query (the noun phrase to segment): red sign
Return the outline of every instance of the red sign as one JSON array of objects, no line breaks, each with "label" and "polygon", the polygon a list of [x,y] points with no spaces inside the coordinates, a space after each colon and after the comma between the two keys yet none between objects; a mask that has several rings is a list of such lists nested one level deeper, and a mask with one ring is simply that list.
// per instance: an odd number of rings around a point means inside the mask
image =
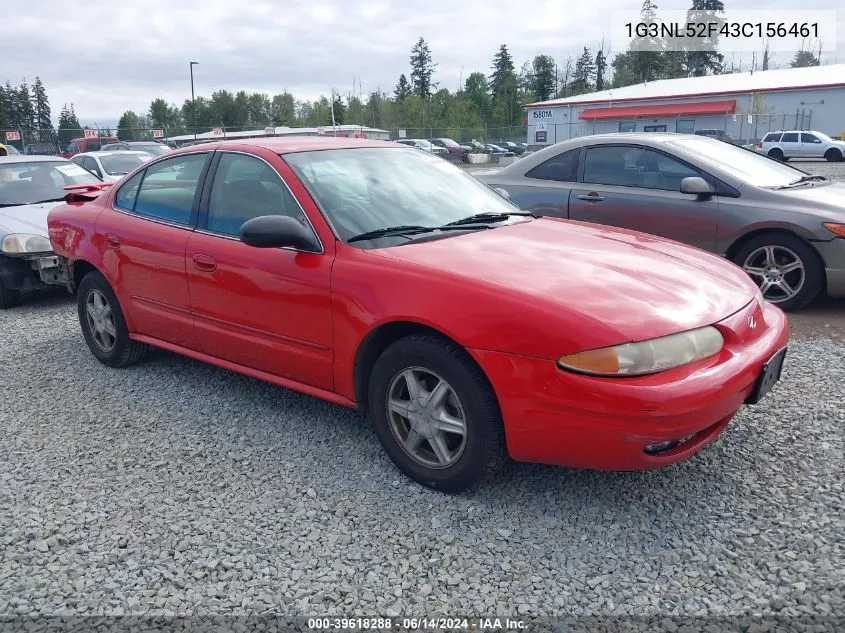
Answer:
[{"label": "red sign", "polygon": [[20,133],[17,131],[8,131],[5,136],[7,141],[16,141],[20,140]]},{"label": "red sign", "polygon": [[213,136],[219,136],[223,135],[223,133],[222,128],[218,128],[220,127],[216,128],[213,128],[212,133]]},{"label": "red sign", "polygon": [[152,134],[153,138],[163,138],[164,136],[164,131],[159,129],[154,129],[156,130],[152,130]]},{"label": "red sign", "polygon": [[84,129],[84,136],[87,138],[95,138],[99,135],[97,130],[88,129]]},{"label": "red sign", "polygon": [[317,130],[317,134],[320,135],[324,135],[325,133],[325,127],[318,127]]}]

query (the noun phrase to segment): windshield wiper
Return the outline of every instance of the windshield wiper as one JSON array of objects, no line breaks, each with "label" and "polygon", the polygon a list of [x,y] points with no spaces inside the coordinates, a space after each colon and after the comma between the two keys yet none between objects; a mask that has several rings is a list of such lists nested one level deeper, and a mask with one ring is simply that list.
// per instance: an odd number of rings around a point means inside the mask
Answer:
[{"label": "windshield wiper", "polygon": [[820,175],[806,175],[794,181],[789,183],[786,187],[796,186],[807,182],[818,181],[827,181],[830,179],[828,177]]},{"label": "windshield wiper", "polygon": [[446,226],[458,226],[463,225],[498,221],[507,219],[511,216],[525,216],[536,217],[533,213],[520,211],[506,213],[490,212],[484,212],[475,214],[446,224]]},{"label": "windshield wiper", "polygon": [[441,226],[402,225],[377,229],[356,235],[347,240],[348,243],[373,239],[390,236],[407,235],[440,231],[469,230],[490,228],[484,225],[473,227],[468,227],[448,224]]}]

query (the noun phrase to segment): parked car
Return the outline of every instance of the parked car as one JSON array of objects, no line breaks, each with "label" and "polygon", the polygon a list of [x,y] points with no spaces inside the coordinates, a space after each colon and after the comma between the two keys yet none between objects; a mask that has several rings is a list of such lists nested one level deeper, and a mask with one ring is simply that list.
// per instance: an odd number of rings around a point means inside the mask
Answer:
[{"label": "parked car", "polygon": [[504,148],[498,145],[490,143],[484,145],[488,152],[494,155],[515,155],[511,151]]},{"label": "parked car", "polygon": [[114,143],[103,144],[100,151],[141,151],[156,156],[169,152],[172,149],[166,144],[154,141],[121,141]]},{"label": "parked car", "polygon": [[114,182],[119,180],[125,175],[153,157],[148,152],[124,150],[118,151],[106,151],[102,150],[97,152],[88,152],[75,155],[71,160],[103,180],[109,182]]},{"label": "parked car", "polygon": [[742,267],[758,283],[766,299],[788,311],[806,305],[826,289],[830,296],[845,297],[845,185],[768,159],[743,148],[700,136],[666,133],[620,133],[577,138],[550,146],[495,172],[487,170],[473,175],[489,186],[502,189],[519,207],[539,214],[632,229],[672,239],[719,254]]},{"label": "parked car", "polygon": [[16,155],[0,158],[0,310],[14,306],[27,294],[56,287],[45,284],[41,277],[53,274],[58,263],[48,238],[47,215],[51,209],[65,201],[65,186],[102,184],[101,180],[66,159]]},{"label": "parked car", "polygon": [[824,158],[830,162],[840,162],[845,154],[845,141],[834,139],[819,131],[809,131],[790,130],[769,132],[757,145],[756,151],[776,160],[786,161],[792,158]]},{"label": "parked car", "polygon": [[55,144],[47,142],[40,142],[26,145],[24,149],[24,155],[49,156],[61,156],[61,152]]},{"label": "parked car", "polygon": [[10,144],[0,144],[0,157],[4,156],[21,155],[21,152],[17,148]]},{"label": "parked car", "polygon": [[694,135],[705,136],[735,145],[739,144],[723,130],[719,129],[700,129],[694,131]]},{"label": "parked car", "polygon": [[521,145],[511,141],[496,142],[498,146],[517,155],[521,155],[525,152],[525,148],[521,146]]},{"label": "parked car", "polygon": [[113,136],[103,136],[101,137],[87,137],[75,139],[70,142],[64,152],[62,157],[69,158],[77,154],[98,151],[101,149],[102,145],[107,143],[118,142],[118,138]]},{"label": "parked car", "polygon": [[425,139],[399,139],[395,142],[406,145],[441,156],[445,156],[449,152],[446,148],[435,145]]},{"label": "parked car", "polygon": [[450,138],[441,137],[441,138],[430,139],[432,144],[443,148],[454,158],[459,159],[463,162],[467,162],[466,154],[470,151],[452,139]]},{"label": "parked car", "polygon": [[[50,238],[77,298],[81,330],[92,355],[107,366],[120,367],[137,362],[152,345],[347,406],[368,411],[385,451],[403,473],[426,486],[452,492],[472,486],[497,469],[508,453],[517,460],[590,468],[632,470],[656,468],[688,457],[718,438],[743,403],[755,404],[778,380],[790,332],[781,310],[764,302],[755,284],[736,266],[708,253],[650,235],[529,215],[457,167],[431,155],[386,141],[317,137],[259,138],[181,149],[154,159],[107,191],[81,195],[91,199],[54,209],[49,217]],[[171,170],[193,175],[170,182],[155,176]]]}]

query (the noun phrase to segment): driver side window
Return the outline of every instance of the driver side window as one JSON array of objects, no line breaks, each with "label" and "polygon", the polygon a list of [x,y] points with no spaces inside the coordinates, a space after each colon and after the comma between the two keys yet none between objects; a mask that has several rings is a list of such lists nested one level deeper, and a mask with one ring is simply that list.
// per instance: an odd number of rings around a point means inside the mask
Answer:
[{"label": "driver side window", "polygon": [[643,147],[598,146],[587,148],[584,170],[584,182],[589,183],[673,191],[678,191],[682,180],[687,177],[704,176],[701,172],[665,154]]},{"label": "driver side window", "polygon": [[311,230],[305,213],[278,173],[269,164],[258,158],[242,154],[224,153],[221,157],[213,181],[210,195],[206,225],[208,231],[229,236],[237,236],[243,223],[256,217],[271,215],[285,215],[295,219]]}]

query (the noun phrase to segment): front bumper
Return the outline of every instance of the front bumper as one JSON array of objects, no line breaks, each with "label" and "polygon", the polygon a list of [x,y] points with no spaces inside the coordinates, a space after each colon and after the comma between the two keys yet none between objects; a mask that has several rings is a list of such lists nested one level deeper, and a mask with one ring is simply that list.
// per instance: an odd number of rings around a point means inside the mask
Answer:
[{"label": "front bumper", "polygon": [[60,281],[59,270],[59,258],[52,254],[34,254],[17,256],[0,255],[0,280],[6,289],[27,293],[53,288],[53,284],[65,284]]},{"label": "front bumper", "polygon": [[828,296],[839,298],[845,298],[845,238],[836,238],[826,242],[814,242],[814,245],[821,256],[825,264],[826,287]]},{"label": "front bumper", "polygon": [[[725,346],[720,354],[704,361],[651,376],[624,379],[600,378],[574,374],[559,369],[553,361],[480,350],[471,351],[487,374],[498,397],[503,416],[509,453],[514,460],[591,469],[620,471],[645,470],[664,466],[684,459],[699,451],[717,438],[751,394],[765,362],[789,341],[789,324],[782,311],[767,303],[764,313],[755,302],[718,324],[725,338]],[[646,446],[686,438],[680,445],[657,454],[645,452]],[[751,315],[757,320],[756,331],[751,330],[746,323]]]}]

